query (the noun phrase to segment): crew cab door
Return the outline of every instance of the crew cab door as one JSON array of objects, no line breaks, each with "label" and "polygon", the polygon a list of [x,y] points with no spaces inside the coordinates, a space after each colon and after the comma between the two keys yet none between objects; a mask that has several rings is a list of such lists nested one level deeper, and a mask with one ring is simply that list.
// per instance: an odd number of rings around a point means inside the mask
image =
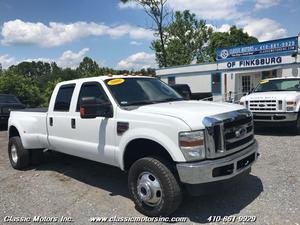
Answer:
[{"label": "crew cab door", "polygon": [[106,103],[111,104],[111,103],[101,84],[98,82],[85,82],[81,84],[80,89],[77,94],[76,101],[76,106],[74,110],[74,113],[71,119],[72,121],[73,146],[73,150],[78,156],[89,159],[110,164],[114,164],[114,146],[116,134],[115,124],[115,119],[113,118],[98,117],[94,118],[80,118],[80,102],[81,98],[92,97],[96,98],[99,102]]},{"label": "crew cab door", "polygon": [[50,149],[66,153],[72,153],[72,143],[73,135],[72,129],[70,125],[70,119],[72,103],[73,94],[75,89],[76,84],[65,84],[67,85],[62,85],[54,90],[53,95],[53,99],[51,99],[50,106],[48,112],[47,122],[48,134],[48,138],[50,145]]}]

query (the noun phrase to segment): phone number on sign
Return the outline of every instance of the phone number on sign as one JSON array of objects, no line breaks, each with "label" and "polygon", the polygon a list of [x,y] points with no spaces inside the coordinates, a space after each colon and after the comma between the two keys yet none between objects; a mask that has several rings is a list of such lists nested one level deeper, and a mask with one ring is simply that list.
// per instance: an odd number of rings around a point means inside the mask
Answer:
[{"label": "phone number on sign", "polygon": [[206,220],[211,223],[220,222],[227,223],[231,222],[236,222],[240,223],[241,222],[245,223],[250,222],[256,222],[257,217],[255,216],[223,216],[225,217],[219,216],[211,216]]}]

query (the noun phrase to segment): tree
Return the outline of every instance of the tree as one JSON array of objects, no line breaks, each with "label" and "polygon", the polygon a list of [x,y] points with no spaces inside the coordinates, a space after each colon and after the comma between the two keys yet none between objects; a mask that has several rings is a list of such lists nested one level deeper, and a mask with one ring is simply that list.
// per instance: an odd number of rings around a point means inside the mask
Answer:
[{"label": "tree", "polygon": [[32,83],[32,80],[28,77],[22,76],[24,75],[19,75],[11,74],[6,72],[2,77],[1,75],[0,84],[0,93],[5,94],[13,94],[17,96],[21,101],[23,103],[31,107],[35,107],[40,106],[43,102],[43,98],[39,88],[36,84]]},{"label": "tree", "polygon": [[[191,14],[188,10],[181,12],[176,12],[174,17],[174,21],[169,25],[165,29],[165,37],[166,65],[169,66],[173,66],[178,65],[189,64],[196,60],[197,63],[205,61],[205,56],[203,53],[204,46],[207,42],[209,37],[212,32],[212,29],[207,27],[205,21],[196,19],[195,14]],[[151,44],[153,50],[155,50],[157,60],[161,66],[160,59],[162,47],[160,41],[154,40]]]},{"label": "tree", "polygon": [[100,69],[97,63],[90,58],[89,57],[85,57],[77,69],[77,71],[80,77],[88,77],[99,76],[100,70]]},{"label": "tree", "polygon": [[167,19],[170,14],[166,7],[166,4],[167,0],[121,0],[122,3],[134,2],[142,6],[147,15],[151,18],[155,25],[153,28],[158,36],[159,36],[160,48],[159,54],[161,54],[157,57],[159,58],[158,62],[160,67],[166,67],[167,65],[167,57],[165,47],[165,36],[164,29],[166,22]]},{"label": "tree", "polygon": [[42,105],[43,107],[47,107],[49,104],[50,99],[53,91],[55,87],[58,84],[56,83],[62,82],[62,79],[60,78],[57,79],[48,81],[46,85],[46,87],[43,91],[43,100]]},{"label": "tree", "polygon": [[228,32],[215,32],[211,34],[209,42],[207,49],[207,54],[209,58],[209,61],[216,61],[216,49],[219,48],[249,44],[254,44],[258,42],[257,38],[248,35],[248,33],[243,31],[243,29],[240,29],[235,26],[232,26]]}]

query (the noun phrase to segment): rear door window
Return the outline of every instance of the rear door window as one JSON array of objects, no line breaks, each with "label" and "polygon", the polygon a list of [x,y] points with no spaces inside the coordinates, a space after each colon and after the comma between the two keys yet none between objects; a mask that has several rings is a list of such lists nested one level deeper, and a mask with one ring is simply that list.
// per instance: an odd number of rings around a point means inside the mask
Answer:
[{"label": "rear door window", "polygon": [[67,112],[69,111],[72,97],[75,86],[75,84],[71,84],[69,85],[65,85],[61,86],[57,94],[54,109],[54,111],[60,111]]}]

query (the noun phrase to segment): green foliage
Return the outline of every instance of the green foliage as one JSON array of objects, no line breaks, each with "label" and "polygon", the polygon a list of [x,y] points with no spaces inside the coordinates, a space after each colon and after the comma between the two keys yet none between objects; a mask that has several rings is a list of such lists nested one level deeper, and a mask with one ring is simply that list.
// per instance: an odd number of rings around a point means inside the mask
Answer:
[{"label": "green foliage", "polygon": [[[173,66],[178,65],[189,64],[194,61],[199,62],[203,62],[205,59],[205,55],[203,55],[205,43],[207,43],[208,39],[212,32],[212,29],[208,28],[204,20],[198,20],[195,15],[196,14],[192,14],[187,10],[175,13],[174,21],[169,25],[165,29],[165,41],[164,39],[165,46],[167,66]],[[156,55],[156,59],[160,67],[163,66],[162,50],[162,46],[160,40],[156,40],[152,42],[151,47],[155,51]]]},{"label": "green foliage", "polygon": [[[124,74],[130,72],[126,70],[116,70],[106,67],[101,67],[94,61],[91,58],[85,57],[78,67],[74,69],[70,68],[61,68],[54,62],[50,63],[44,62],[22,62],[7,69],[2,69],[0,66],[0,94],[14,94],[25,104],[29,107],[41,107],[39,106],[47,107],[53,90],[57,83],[68,80],[71,80],[81,78],[113,74]],[[154,73],[153,68],[136,73],[147,75]]]},{"label": "green foliage", "polygon": [[28,77],[20,75],[11,74],[6,72],[5,74],[0,77],[0,93],[7,94],[13,94],[17,96],[24,104],[31,107],[35,107],[40,106],[43,102],[43,98],[40,90],[38,86],[32,82],[32,79]]},{"label": "green foliage", "polygon": [[234,46],[249,44],[254,44],[258,42],[257,38],[248,35],[248,33],[243,31],[243,29],[240,29],[235,26],[232,26],[229,31],[230,32],[215,32],[211,34],[209,42],[207,49],[207,54],[210,62],[211,61],[216,61],[216,49],[219,48]]},{"label": "green foliage", "polygon": [[77,73],[78,73],[80,77],[90,77],[99,76],[100,74],[100,69],[97,63],[90,58],[89,57],[85,57],[77,69]]}]

